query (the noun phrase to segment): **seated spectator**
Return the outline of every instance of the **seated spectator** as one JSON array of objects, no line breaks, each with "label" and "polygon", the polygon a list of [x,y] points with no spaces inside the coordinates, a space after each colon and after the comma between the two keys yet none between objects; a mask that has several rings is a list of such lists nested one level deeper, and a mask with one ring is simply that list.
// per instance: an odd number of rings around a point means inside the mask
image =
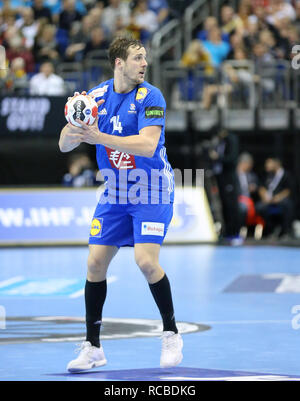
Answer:
[{"label": "seated spectator", "polygon": [[259,27],[258,20],[255,18],[248,18],[248,19],[245,25],[245,28],[243,36],[243,40],[245,44],[245,46],[248,52],[252,51],[253,46],[258,42],[259,38]]},{"label": "seated spectator", "polygon": [[87,154],[81,153],[74,153],[70,158],[68,167],[69,171],[63,177],[62,183],[64,186],[79,187],[89,187],[93,186],[97,184],[95,173],[92,167],[92,163],[90,159]]},{"label": "seated spectator", "polygon": [[129,25],[130,21],[130,12],[129,3],[125,1],[117,0],[109,0],[109,6],[105,7],[102,13],[102,24],[104,28],[108,35],[108,39],[111,40],[114,36],[117,31],[121,31]]},{"label": "seated spectator", "polygon": [[280,217],[280,225],[281,227],[280,236],[292,236],[292,225],[294,214],[294,207],[292,198],[293,194],[293,186],[291,177],[288,172],[284,169],[280,160],[275,157],[270,157],[265,162],[265,168],[266,176],[262,184],[259,188],[260,201],[256,205],[257,213],[262,216],[266,223],[266,234],[271,234],[274,227],[273,217],[275,216]]},{"label": "seated spectator", "polygon": [[32,77],[29,82],[30,88],[30,94],[33,95],[60,96],[65,95],[66,91],[64,82],[62,78],[54,73],[54,66],[52,62],[46,61],[41,64],[40,68],[40,72]]},{"label": "seated spectator", "polygon": [[221,31],[230,35],[235,32],[243,33],[244,28],[244,24],[241,18],[235,13],[233,8],[227,5],[224,5],[221,9]]},{"label": "seated spectator", "polygon": [[150,10],[148,6],[147,0],[138,0],[136,6],[133,11],[131,23],[138,29],[140,39],[145,45],[151,37],[154,32],[158,29],[159,25],[157,16],[154,11]]},{"label": "seated spectator", "polygon": [[291,22],[295,20],[296,18],[296,12],[293,6],[286,1],[284,0],[272,0],[267,8],[267,14],[266,21],[270,24],[275,25],[282,19],[287,19]]},{"label": "seated spectator", "polygon": [[90,39],[86,44],[84,48],[83,53],[84,57],[88,57],[90,52],[97,50],[107,50],[109,45],[108,41],[106,39],[104,32],[104,31],[100,26],[98,27],[94,27],[91,32]]},{"label": "seated spectator", "polygon": [[60,53],[60,49],[58,44],[56,41],[56,25],[47,24],[42,27],[40,32],[37,36],[34,45],[33,49],[33,53],[36,63],[40,64],[45,61],[51,61],[57,64],[61,60]]},{"label": "seated spectator", "polygon": [[72,24],[76,21],[81,21],[82,19],[82,15],[76,8],[76,4],[75,0],[63,0],[63,8],[59,15],[58,26],[59,28],[68,32],[70,31]]},{"label": "seated spectator", "polygon": [[240,18],[244,25],[244,29],[247,24],[249,16],[251,15],[253,10],[252,1],[250,0],[241,0],[239,5],[238,8],[238,12],[237,14],[239,18]]},{"label": "seated spectator", "polygon": [[212,61],[212,64],[217,67],[225,60],[230,50],[230,45],[226,42],[222,40],[221,36],[221,32],[219,28],[212,28],[209,32],[207,40],[202,41],[204,49],[209,53]]},{"label": "seated spectator", "polygon": [[28,86],[28,80],[27,75],[25,69],[25,62],[23,58],[19,57],[13,59],[7,74],[5,78],[5,89],[4,87],[5,92],[17,94],[22,95],[26,93]]},{"label": "seated spectator", "polygon": [[240,208],[242,225],[249,226],[259,224],[264,225],[264,221],[256,212],[255,207],[255,203],[258,199],[258,195],[259,181],[258,177],[253,171],[253,157],[248,153],[242,153],[239,157],[237,167],[237,172],[239,183],[239,204]]},{"label": "seated spectator", "polygon": [[51,23],[52,21],[52,15],[49,7],[45,6],[45,1],[43,0],[33,0],[32,8],[34,15],[34,19],[37,21],[44,23]]},{"label": "seated spectator", "polygon": [[[182,100],[199,100],[202,96],[202,94],[205,78],[209,80],[212,75],[214,71],[211,63],[211,59],[209,54],[204,48],[200,40],[194,38],[190,43],[183,55],[180,62],[180,66],[188,70],[187,77],[180,79],[179,84],[179,93],[176,95]],[[194,70],[195,68],[204,70],[204,77],[195,76]]]},{"label": "seated spectator", "polygon": [[235,50],[238,49],[242,49],[240,48],[246,49],[246,44],[244,40],[244,36],[239,32],[235,32],[237,33],[233,33],[230,37],[230,41],[229,41],[231,48],[231,49],[227,56],[227,59],[234,59]]},{"label": "seated spectator", "polygon": [[22,17],[16,21],[16,26],[20,31],[25,39],[25,47],[29,49],[32,49],[36,35],[37,35],[39,27],[39,23],[34,19],[34,13],[32,9],[33,8],[24,8],[21,13]]},{"label": "seated spectator", "polygon": [[74,22],[72,25],[71,31],[69,32],[69,36],[68,45],[64,53],[64,61],[68,62],[71,61],[79,61],[82,59],[83,51],[87,43],[90,39],[91,32],[94,27],[93,20],[90,14],[83,16],[82,23]]},{"label": "seated spectator", "polygon": [[35,67],[34,59],[32,53],[32,52],[25,48],[23,39],[19,33],[17,33],[17,34],[9,38],[7,42],[6,57],[9,62],[11,62],[16,58],[20,57],[24,60],[25,64],[25,69],[27,74],[33,72]]},{"label": "seated spectator", "polygon": [[[209,109],[213,103],[216,98],[218,102],[224,103],[227,96],[231,95],[230,102],[238,102],[238,108],[249,102],[249,86],[257,79],[244,65],[233,67],[231,64],[227,63],[223,67],[223,75],[224,79],[222,84],[217,84],[213,83],[205,86],[203,93],[203,100],[201,107],[205,109]],[[241,61],[246,61],[248,57],[246,52],[243,47],[237,48],[234,51],[232,60]]]},{"label": "seated spectator", "polygon": [[169,7],[168,2],[167,0],[148,0],[148,8],[153,11],[157,15],[157,19],[159,24],[160,25],[164,24],[168,19],[170,11]]},{"label": "seated spectator", "polygon": [[[197,33],[196,37],[200,40],[207,40],[208,38],[209,32],[214,28],[219,28],[217,18],[213,16],[210,16],[206,18],[204,22],[203,29]],[[229,42],[229,36],[227,33],[223,33],[222,31],[222,40]]]},{"label": "seated spectator", "polygon": [[8,9],[20,12],[22,8],[26,7],[30,7],[31,3],[31,0],[0,0],[0,8],[3,9]]}]

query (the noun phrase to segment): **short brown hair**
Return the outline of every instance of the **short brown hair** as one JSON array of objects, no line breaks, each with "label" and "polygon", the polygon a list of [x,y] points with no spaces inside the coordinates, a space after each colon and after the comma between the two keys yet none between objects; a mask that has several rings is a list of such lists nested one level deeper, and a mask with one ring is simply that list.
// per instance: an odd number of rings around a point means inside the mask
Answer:
[{"label": "short brown hair", "polygon": [[128,55],[128,49],[131,47],[135,47],[140,48],[144,47],[144,46],[141,41],[133,38],[129,36],[129,37],[123,36],[125,37],[118,37],[115,39],[113,41],[110,45],[108,51],[108,56],[112,69],[116,68],[115,67],[115,62],[116,58],[120,58],[125,61],[127,59]]}]

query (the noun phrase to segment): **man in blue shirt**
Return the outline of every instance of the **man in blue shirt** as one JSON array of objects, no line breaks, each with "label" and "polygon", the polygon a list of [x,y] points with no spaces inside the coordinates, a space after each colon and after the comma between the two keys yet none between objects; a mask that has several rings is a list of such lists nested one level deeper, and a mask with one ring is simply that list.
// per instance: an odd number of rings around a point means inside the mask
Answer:
[{"label": "man in blue shirt", "polygon": [[114,73],[114,78],[103,83],[88,92],[98,103],[98,122],[91,126],[86,125],[79,120],[81,128],[67,124],[62,130],[59,143],[61,152],[69,152],[84,142],[96,146],[97,158],[99,169],[106,182],[106,188],[96,208],[91,229],[89,243],[88,271],[85,289],[86,320],[87,336],[78,358],[69,363],[68,368],[69,372],[76,372],[107,364],[99,338],[103,306],[106,298],[106,272],[111,261],[121,246],[134,246],[135,261],[147,279],[151,292],[160,312],[163,322],[162,350],[160,363],[161,367],[173,367],[182,361],[182,340],[176,326],[171,292],[169,280],[159,263],[159,252],[173,214],[174,187],[174,176],[173,171],[167,159],[164,143],[164,134],[166,103],[159,89],[144,81],[147,67],[146,51],[141,42],[126,38],[116,38],[110,46],[109,57]]}]

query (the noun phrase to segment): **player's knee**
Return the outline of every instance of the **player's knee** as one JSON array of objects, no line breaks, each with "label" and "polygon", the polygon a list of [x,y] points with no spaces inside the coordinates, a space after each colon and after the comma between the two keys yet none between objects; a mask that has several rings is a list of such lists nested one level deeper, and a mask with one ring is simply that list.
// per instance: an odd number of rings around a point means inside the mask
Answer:
[{"label": "player's knee", "polygon": [[147,255],[138,255],[140,256],[136,256],[136,262],[139,267],[144,274],[148,277],[152,276],[156,272],[158,264],[149,256]]},{"label": "player's knee", "polygon": [[106,267],[102,259],[96,257],[92,253],[90,254],[89,255],[87,264],[88,268],[88,272],[94,274],[98,274],[105,273],[106,271]]}]

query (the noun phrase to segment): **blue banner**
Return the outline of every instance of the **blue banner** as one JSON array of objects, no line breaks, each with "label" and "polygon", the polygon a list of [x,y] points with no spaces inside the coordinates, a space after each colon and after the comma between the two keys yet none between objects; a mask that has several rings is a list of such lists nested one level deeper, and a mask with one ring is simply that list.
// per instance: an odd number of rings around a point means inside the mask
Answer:
[{"label": "blue banner", "polygon": [[[57,244],[87,244],[93,214],[100,194],[98,188],[84,189],[72,189],[64,189],[4,190],[0,191],[0,245],[31,245],[38,244],[42,245]],[[198,190],[199,199],[194,193],[189,195],[192,200],[193,204],[188,201],[189,197],[181,197],[180,203],[174,205],[174,215],[165,242],[182,242],[215,241],[215,236],[209,210],[201,201],[201,194]]]}]

